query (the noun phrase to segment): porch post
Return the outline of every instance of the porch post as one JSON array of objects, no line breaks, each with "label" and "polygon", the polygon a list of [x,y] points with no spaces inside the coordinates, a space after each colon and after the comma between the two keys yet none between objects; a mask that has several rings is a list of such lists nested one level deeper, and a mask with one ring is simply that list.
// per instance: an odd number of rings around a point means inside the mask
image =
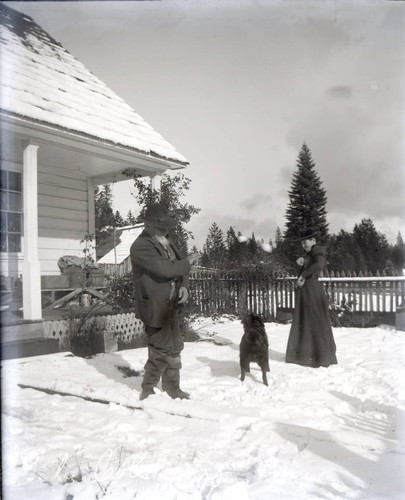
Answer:
[{"label": "porch post", "polygon": [[159,200],[161,196],[161,176],[155,173],[156,174],[150,175],[151,183],[152,192],[153,191],[157,191],[159,194]]},{"label": "porch post", "polygon": [[96,232],[95,223],[95,202],[94,187],[94,183],[92,178],[88,177],[87,179],[88,199],[88,234],[94,236],[94,246],[91,250],[93,259],[96,261],[96,254],[95,247],[96,243],[95,236]]},{"label": "porch post", "polygon": [[38,146],[27,142],[24,143],[23,162],[23,208],[24,230],[24,238],[23,287],[23,318],[27,320],[36,320],[42,318],[41,290],[40,264],[38,256],[38,213],[37,156]]}]

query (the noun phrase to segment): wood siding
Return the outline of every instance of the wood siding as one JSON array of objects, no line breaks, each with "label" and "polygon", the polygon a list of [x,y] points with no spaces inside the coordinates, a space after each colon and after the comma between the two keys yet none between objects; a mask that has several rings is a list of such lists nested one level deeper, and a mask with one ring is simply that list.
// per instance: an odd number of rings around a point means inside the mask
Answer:
[{"label": "wood siding", "polygon": [[83,246],[80,242],[88,232],[88,190],[86,176],[79,170],[46,167],[39,165],[38,170],[38,224],[39,238],[38,249],[42,275],[60,274],[57,264],[58,259],[64,255],[72,255],[83,256]]}]

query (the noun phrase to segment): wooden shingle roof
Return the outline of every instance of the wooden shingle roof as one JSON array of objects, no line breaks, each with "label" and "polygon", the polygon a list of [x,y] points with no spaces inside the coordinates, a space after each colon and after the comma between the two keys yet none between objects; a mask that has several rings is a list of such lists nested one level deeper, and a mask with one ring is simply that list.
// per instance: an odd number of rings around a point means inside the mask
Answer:
[{"label": "wooden shingle roof", "polygon": [[57,127],[116,145],[132,149],[147,155],[165,159],[183,165],[188,163],[187,159],[182,155],[158,133],[122,99],[75,58],[29,17],[0,3],[0,112],[6,116],[14,116],[38,123]]}]

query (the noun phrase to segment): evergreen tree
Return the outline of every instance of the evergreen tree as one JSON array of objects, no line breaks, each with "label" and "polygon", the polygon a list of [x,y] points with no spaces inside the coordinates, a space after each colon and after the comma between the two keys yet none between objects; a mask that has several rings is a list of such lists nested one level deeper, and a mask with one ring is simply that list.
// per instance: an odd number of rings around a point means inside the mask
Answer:
[{"label": "evergreen tree", "polygon": [[200,209],[181,200],[190,186],[191,180],[186,177],[182,174],[171,175],[167,174],[162,174],[161,181],[160,192],[153,190],[149,179],[139,178],[137,172],[133,169],[127,169],[123,173],[134,180],[134,185],[137,191],[136,198],[138,204],[142,206],[140,216],[143,216],[146,207],[152,203],[159,202],[165,205],[172,214],[177,223],[177,225],[169,231],[169,235],[174,241],[182,254],[185,255],[188,253],[188,240],[194,238],[190,231],[186,230],[185,226],[190,220],[192,216],[199,213]]},{"label": "evergreen tree", "polygon": [[226,239],[226,245],[228,257],[229,262],[234,262],[238,260],[238,251],[239,243],[234,229],[231,225],[227,232]]},{"label": "evergreen tree", "polygon": [[215,222],[211,226],[203,250],[203,256],[202,260],[203,264],[209,267],[213,267],[217,268],[223,266],[226,259],[226,254],[227,254],[222,230],[218,226]]},{"label": "evergreen tree", "polygon": [[248,251],[247,250],[247,239],[243,237],[240,231],[236,234],[234,228],[231,226],[227,232],[226,242],[228,267],[232,268],[236,268],[237,265],[244,262],[247,258]]},{"label": "evergreen tree", "polygon": [[274,244],[272,239],[270,238],[268,243],[271,249],[271,251],[274,251],[275,247],[275,244]]},{"label": "evergreen tree", "polygon": [[129,210],[127,216],[126,223],[129,225],[135,225],[136,223],[136,219],[134,215],[131,210]]},{"label": "evergreen tree", "polygon": [[405,260],[405,246],[400,233],[398,233],[397,241],[395,245],[389,245],[385,236],[381,233],[377,231],[371,219],[363,219],[360,223],[355,225],[352,233],[341,230],[337,235],[330,235],[328,249],[328,267],[329,271],[350,271],[361,272],[369,271],[374,274],[378,271],[390,275],[400,273],[404,266]]},{"label": "evergreen tree", "polygon": [[286,253],[289,254],[286,250],[286,245],[281,230],[279,226],[277,226],[275,233],[274,239],[274,243],[272,245],[272,253],[273,257],[279,259],[279,260],[287,258],[286,257]]},{"label": "evergreen tree", "polygon": [[282,233],[280,228],[281,227],[277,226],[275,234],[274,243],[274,245],[276,248],[282,243],[283,239]]},{"label": "evergreen tree", "polygon": [[326,242],[328,235],[328,226],[326,218],[326,206],[327,198],[325,189],[322,187],[322,183],[315,169],[315,164],[312,158],[310,150],[306,144],[304,143],[298,157],[297,164],[297,170],[293,175],[289,196],[290,200],[286,212],[286,228],[284,236],[287,243],[286,251],[288,259],[295,260],[298,247],[297,240],[303,232],[309,229],[313,229],[317,231],[320,242]]},{"label": "evergreen tree", "polygon": [[389,258],[389,246],[385,236],[377,231],[371,219],[362,219],[361,223],[355,225],[353,231],[353,236],[356,242],[361,249],[365,259],[366,266],[366,270],[369,270],[374,273],[377,271],[382,271],[386,266],[387,261]]},{"label": "evergreen tree", "polygon": [[202,267],[207,268],[211,267],[210,266],[209,258],[206,250],[206,246],[204,243],[201,253],[200,263]]},{"label": "evergreen tree", "polygon": [[386,260],[386,264],[383,270],[383,274],[386,276],[394,276],[396,273],[396,271],[393,263],[391,259]]},{"label": "evergreen tree", "polygon": [[400,232],[398,232],[396,243],[391,250],[391,260],[396,271],[396,272],[401,273],[405,266],[405,245],[402,236]]},{"label": "evergreen tree", "polygon": [[125,226],[125,222],[119,211],[116,211],[114,215],[114,223],[115,227],[121,227]]},{"label": "evergreen tree", "polygon": [[342,230],[336,235],[331,235],[329,239],[328,252],[328,263],[327,267],[330,272],[353,271],[358,272],[361,270],[366,270],[367,266],[365,257],[362,250],[351,233]]},{"label": "evergreen tree", "polygon": [[239,230],[237,233],[237,262],[242,263],[246,262],[248,259],[248,248],[247,244],[248,240],[246,237],[245,238]]},{"label": "evergreen tree", "polygon": [[250,260],[255,261],[257,258],[260,252],[260,247],[255,237],[254,233],[252,233],[252,236],[248,239],[247,246],[248,253]]},{"label": "evergreen tree", "polygon": [[96,239],[96,244],[99,245],[102,241],[106,239],[109,233],[115,225],[115,216],[112,207],[112,194],[111,185],[107,184],[101,188],[97,185],[94,190],[95,196],[95,217]]}]

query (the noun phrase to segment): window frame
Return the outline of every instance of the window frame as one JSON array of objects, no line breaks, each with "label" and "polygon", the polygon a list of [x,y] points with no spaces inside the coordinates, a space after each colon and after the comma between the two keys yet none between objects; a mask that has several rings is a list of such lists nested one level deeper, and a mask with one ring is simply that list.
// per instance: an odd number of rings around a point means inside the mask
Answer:
[{"label": "window frame", "polygon": [[[4,165],[1,169],[1,176],[6,175],[7,182],[5,186],[1,182],[1,186],[0,196],[3,198],[6,194],[6,207],[1,207],[1,215],[5,214],[5,227],[1,229],[2,234],[1,237],[6,234],[6,247],[4,250],[0,247],[0,255],[3,257],[8,255],[21,256],[23,252],[24,222],[23,221],[24,210],[23,205],[23,172],[20,170],[9,165]],[[9,214],[18,215],[19,217],[19,231],[10,230]],[[10,249],[9,235],[19,235],[19,241],[18,250]],[[19,195],[20,198],[19,207],[10,207],[10,193],[13,195]],[[11,182],[10,181],[11,174],[18,176],[18,182],[11,187],[18,189],[10,189]]]}]

